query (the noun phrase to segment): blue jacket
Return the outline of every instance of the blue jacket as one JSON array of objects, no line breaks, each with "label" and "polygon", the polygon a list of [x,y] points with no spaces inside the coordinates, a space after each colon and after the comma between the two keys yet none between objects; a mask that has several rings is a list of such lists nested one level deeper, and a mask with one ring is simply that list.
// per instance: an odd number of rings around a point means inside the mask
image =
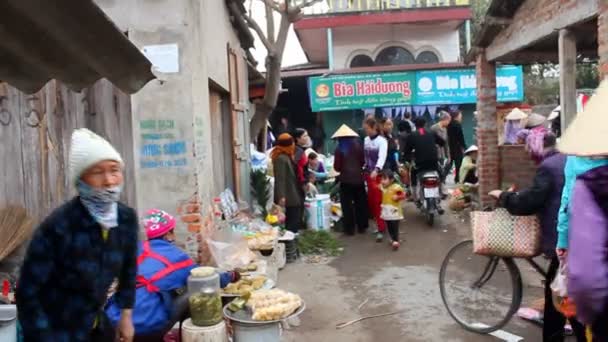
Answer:
[{"label": "blue jacket", "polygon": [[[137,288],[135,304],[133,311],[133,319],[136,335],[154,333],[163,329],[170,322],[174,291],[186,287],[189,274],[192,269],[199,266],[193,263],[189,266],[176,270],[152,283],[158,289],[152,292],[145,286]],[[151,251],[165,258],[171,263],[176,263],[191,260],[185,252],[170,242],[160,239],[149,240]],[[138,276],[149,280],[158,272],[166,268],[165,264],[158,260],[147,256],[140,264],[137,271]],[[111,323],[115,326],[120,318],[120,309],[115,300],[111,298],[106,308],[106,313]],[[232,277],[231,273],[222,273],[220,277],[221,286],[225,287]],[[142,243],[138,247],[138,256],[142,256],[143,248]]]},{"label": "blue jacket", "polygon": [[18,309],[18,316],[26,342],[71,342],[88,341],[96,319],[102,311],[107,297],[107,291],[114,279],[118,278],[120,285],[115,297],[116,305],[119,310],[133,308],[135,298],[136,255],[138,224],[135,211],[119,203],[118,208],[118,226],[109,230],[107,240],[102,239],[102,228],[92,217],[77,197],[50,213],[36,230],[30,244],[21,270],[16,297]]},{"label": "blue jacket", "polygon": [[568,156],[565,167],[565,181],[561,199],[561,204],[559,209],[558,224],[557,229],[558,233],[557,248],[568,249],[568,241],[569,219],[568,208],[573,188],[577,177],[597,167],[608,165],[608,159],[594,159],[586,157]]},{"label": "blue jacket", "polygon": [[534,214],[538,215],[542,230],[542,252],[549,256],[554,256],[557,237],[557,219],[564,180],[564,167],[566,160],[566,156],[554,151],[545,155],[543,160],[539,166],[532,185],[530,188],[517,192],[503,192],[499,200],[500,205],[508,210],[512,215],[530,215]]}]

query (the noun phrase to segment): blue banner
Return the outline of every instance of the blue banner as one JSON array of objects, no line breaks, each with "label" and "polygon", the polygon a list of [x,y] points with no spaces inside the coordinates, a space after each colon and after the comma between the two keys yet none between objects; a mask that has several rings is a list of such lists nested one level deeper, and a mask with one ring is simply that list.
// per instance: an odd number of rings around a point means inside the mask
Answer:
[{"label": "blue banner", "polygon": [[[416,87],[415,104],[420,105],[430,105],[461,104],[476,103],[476,77],[474,69],[453,69],[447,70],[417,71],[416,75]],[[521,66],[509,66],[498,66],[496,71],[497,97],[497,102],[521,102],[524,98],[524,93],[523,70]]]}]

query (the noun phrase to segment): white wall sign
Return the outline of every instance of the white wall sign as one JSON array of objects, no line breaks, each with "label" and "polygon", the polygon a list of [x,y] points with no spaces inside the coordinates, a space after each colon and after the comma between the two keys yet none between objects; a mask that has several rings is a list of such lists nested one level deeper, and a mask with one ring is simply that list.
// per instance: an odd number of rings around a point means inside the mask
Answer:
[{"label": "white wall sign", "polygon": [[142,49],[143,54],[148,58],[153,65],[153,70],[162,73],[179,73],[179,49],[177,44],[164,44],[162,45],[152,45],[144,46]]}]

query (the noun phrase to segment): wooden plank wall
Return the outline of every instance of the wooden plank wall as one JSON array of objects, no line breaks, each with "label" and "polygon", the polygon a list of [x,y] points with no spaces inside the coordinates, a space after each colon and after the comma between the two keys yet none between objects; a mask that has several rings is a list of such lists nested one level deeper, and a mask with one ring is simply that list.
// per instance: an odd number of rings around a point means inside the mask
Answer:
[{"label": "wooden plank wall", "polygon": [[30,215],[38,221],[43,218],[52,210],[74,195],[73,188],[69,182],[68,159],[71,133],[74,128],[86,127],[107,138],[121,153],[126,163],[125,184],[123,200],[135,208],[134,159],[130,97],[119,90],[106,80],[102,80],[79,93],[70,90],[59,82],[51,81],[38,93],[31,95],[24,94],[6,84],[0,83],[0,151],[0,207],[10,203],[25,207]]}]

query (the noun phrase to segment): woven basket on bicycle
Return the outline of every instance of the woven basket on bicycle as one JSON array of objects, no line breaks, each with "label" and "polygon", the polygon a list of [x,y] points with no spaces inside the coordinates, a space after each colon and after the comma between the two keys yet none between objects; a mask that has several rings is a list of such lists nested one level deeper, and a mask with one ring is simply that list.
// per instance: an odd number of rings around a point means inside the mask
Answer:
[{"label": "woven basket on bicycle", "polygon": [[474,252],[481,255],[505,257],[528,258],[534,257],[540,255],[541,251],[541,228],[537,216],[516,216],[509,214],[507,210],[502,207],[492,211],[476,211],[471,213],[471,218]]}]

